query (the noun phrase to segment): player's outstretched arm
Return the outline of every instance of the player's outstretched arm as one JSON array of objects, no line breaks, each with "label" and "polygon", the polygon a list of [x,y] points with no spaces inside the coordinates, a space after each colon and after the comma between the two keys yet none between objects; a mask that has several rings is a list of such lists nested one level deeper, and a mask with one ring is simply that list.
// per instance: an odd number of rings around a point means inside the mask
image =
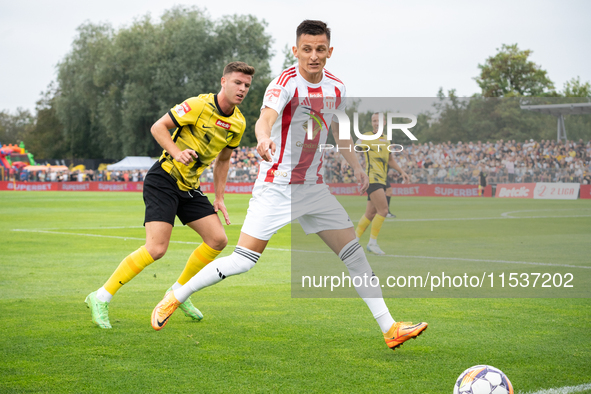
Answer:
[{"label": "player's outstretched arm", "polygon": [[158,120],[151,128],[151,133],[161,147],[169,153],[176,161],[185,165],[188,165],[198,157],[197,153],[193,149],[188,149],[181,151],[176,145],[172,139],[169,130],[175,128],[176,126],[168,113],[167,113]]},{"label": "player's outstretched arm", "polygon": [[227,147],[225,147],[219,154],[216,159],[213,172],[214,178],[214,184],[215,196],[213,205],[215,212],[221,211],[227,225],[231,224],[227,210],[225,206],[224,199],[225,185],[226,185],[230,162],[230,160],[233,150]]},{"label": "player's outstretched arm", "polygon": [[346,140],[339,139],[339,124],[335,122],[332,122],[331,127],[334,138],[339,147],[339,151],[354,171],[354,175],[358,183],[360,194],[364,194],[369,186],[369,179],[367,175],[362,169],[357,156],[353,148],[353,142],[350,138]]},{"label": "player's outstretched arm", "polygon": [[264,161],[272,162],[272,157],[276,150],[276,144],[270,138],[272,127],[278,117],[278,113],[273,109],[266,107],[261,110],[261,114],[255,125],[255,133],[257,140],[257,151]]},{"label": "player's outstretched arm", "polygon": [[399,166],[394,157],[393,154],[390,154],[389,159],[389,166],[393,168],[400,173],[403,178],[403,183],[410,183],[410,178],[408,174]]}]

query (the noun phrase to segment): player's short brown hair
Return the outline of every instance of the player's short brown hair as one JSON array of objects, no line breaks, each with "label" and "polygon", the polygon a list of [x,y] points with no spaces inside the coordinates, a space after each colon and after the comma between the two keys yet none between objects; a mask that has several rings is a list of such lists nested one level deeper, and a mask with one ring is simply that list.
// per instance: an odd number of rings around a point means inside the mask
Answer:
[{"label": "player's short brown hair", "polygon": [[330,36],[331,32],[326,23],[318,20],[305,20],[297,27],[296,34],[296,42],[299,40],[300,36],[304,34],[316,36],[320,35],[325,34],[330,43]]},{"label": "player's short brown hair", "polygon": [[223,73],[224,76],[230,73],[235,72],[239,72],[252,76],[256,73],[254,67],[250,66],[247,64],[243,62],[239,61],[235,61],[230,63],[225,66]]}]

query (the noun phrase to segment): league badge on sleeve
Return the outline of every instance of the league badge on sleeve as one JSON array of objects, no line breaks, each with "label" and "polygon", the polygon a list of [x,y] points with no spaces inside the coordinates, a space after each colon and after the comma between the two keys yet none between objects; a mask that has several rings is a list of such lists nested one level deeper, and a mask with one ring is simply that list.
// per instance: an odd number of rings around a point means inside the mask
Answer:
[{"label": "league badge on sleeve", "polygon": [[178,116],[178,117],[182,117],[191,110],[191,108],[187,102],[183,102],[183,103],[174,107],[174,110]]},{"label": "league badge on sleeve", "polygon": [[272,104],[276,104],[278,102],[281,91],[281,89],[268,89],[265,95],[264,102],[268,102]]}]

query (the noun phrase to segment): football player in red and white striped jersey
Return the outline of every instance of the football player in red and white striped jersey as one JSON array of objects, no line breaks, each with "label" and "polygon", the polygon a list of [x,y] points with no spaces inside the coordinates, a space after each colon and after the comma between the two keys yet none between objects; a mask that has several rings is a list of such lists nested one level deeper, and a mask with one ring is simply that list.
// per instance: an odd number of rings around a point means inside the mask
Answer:
[{"label": "football player in red and white striped jersey", "polygon": [[[351,277],[369,278],[372,284],[377,280],[356,237],[353,225],[346,212],[324,183],[321,145],[326,143],[330,126],[341,153],[353,170],[362,194],[367,190],[369,181],[358,160],[350,140],[339,140],[339,127],[338,118],[321,110],[345,110],[346,85],[324,68],[333,51],[330,45],[330,30],[324,22],[307,20],[299,24],[296,33],[297,40],[293,52],[299,63],[284,71],[270,83],[266,91],[259,119],[256,124],[257,150],[263,160],[236,249],[231,255],[215,260],[206,266],[186,284],[170,293],[157,305],[153,313],[166,320],[180,304],[196,291],[219,282],[229,276],[243,273],[254,267],[273,234],[296,218],[307,234],[316,233],[335,252],[348,268]],[[395,349],[408,339],[418,336],[427,328],[427,323],[412,324],[394,321],[383,299],[380,286],[373,286],[365,281],[357,290],[370,309],[382,331],[388,347]]]}]

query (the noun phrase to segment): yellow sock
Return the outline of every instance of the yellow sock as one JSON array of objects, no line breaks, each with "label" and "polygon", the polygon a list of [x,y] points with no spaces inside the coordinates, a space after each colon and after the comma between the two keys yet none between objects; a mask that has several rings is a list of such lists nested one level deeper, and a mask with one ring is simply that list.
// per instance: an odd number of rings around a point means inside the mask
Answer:
[{"label": "yellow sock", "polygon": [[127,283],[138,274],[147,266],[154,261],[144,246],[129,255],[123,260],[105,284],[104,287],[112,296],[121,288],[121,286]]},{"label": "yellow sock", "polygon": [[381,229],[383,223],[385,219],[385,217],[378,214],[376,214],[372,222],[371,230],[370,239],[376,240]]},{"label": "yellow sock", "polygon": [[367,219],[365,215],[363,215],[361,219],[359,221],[357,227],[355,231],[358,238],[362,238],[361,237],[367,228],[371,221]]},{"label": "yellow sock", "polygon": [[219,255],[221,251],[215,250],[203,242],[192,254],[189,258],[186,265],[177,282],[182,285],[185,284],[203,268],[212,261]]}]

